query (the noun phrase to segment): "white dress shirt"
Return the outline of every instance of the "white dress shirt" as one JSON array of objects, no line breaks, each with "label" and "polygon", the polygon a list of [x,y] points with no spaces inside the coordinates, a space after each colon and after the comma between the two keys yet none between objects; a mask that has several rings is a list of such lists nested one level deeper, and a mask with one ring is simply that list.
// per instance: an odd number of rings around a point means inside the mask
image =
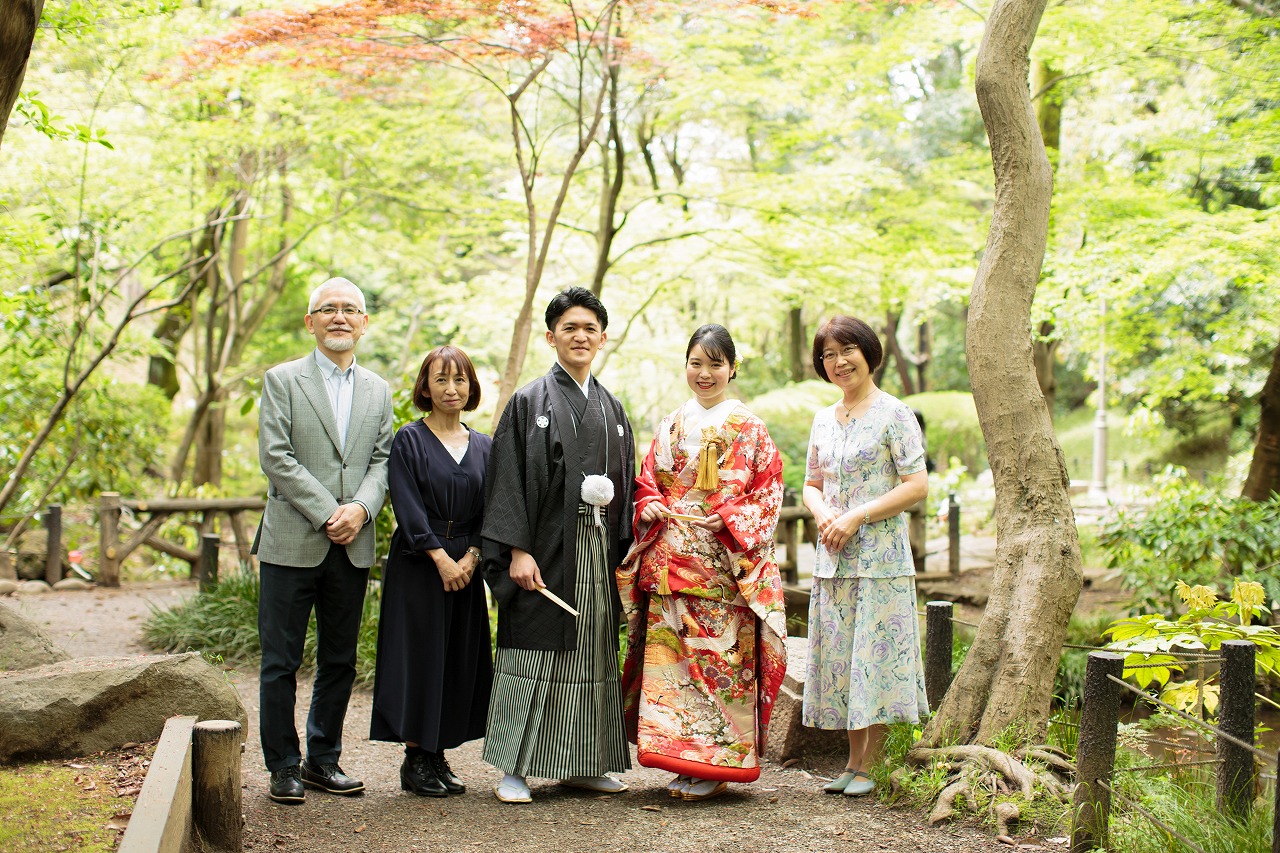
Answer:
[{"label": "white dress shirt", "polygon": [[337,426],[340,442],[344,448],[350,422],[353,394],[355,359],[345,371],[333,362],[317,348],[314,352],[316,362],[320,369]]}]

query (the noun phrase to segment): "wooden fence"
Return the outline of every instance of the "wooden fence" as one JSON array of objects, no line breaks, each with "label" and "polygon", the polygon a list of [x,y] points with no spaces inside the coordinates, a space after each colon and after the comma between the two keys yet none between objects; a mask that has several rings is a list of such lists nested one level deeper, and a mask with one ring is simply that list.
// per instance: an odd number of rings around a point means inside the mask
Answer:
[{"label": "wooden fence", "polygon": [[[265,500],[261,498],[164,498],[136,500],[124,499],[116,492],[103,492],[99,499],[100,544],[99,582],[105,586],[119,586],[121,566],[124,560],[138,548],[144,545],[191,564],[192,577],[199,578],[217,570],[210,566],[204,566],[201,556],[205,546],[200,550],[193,550],[158,536],[162,524],[172,516],[200,514],[199,529],[203,539],[212,529],[216,515],[223,514],[229,518],[240,560],[248,563],[252,544],[244,519],[245,512],[260,512],[265,509]],[[122,523],[126,515],[144,519],[136,531],[125,533]]]}]

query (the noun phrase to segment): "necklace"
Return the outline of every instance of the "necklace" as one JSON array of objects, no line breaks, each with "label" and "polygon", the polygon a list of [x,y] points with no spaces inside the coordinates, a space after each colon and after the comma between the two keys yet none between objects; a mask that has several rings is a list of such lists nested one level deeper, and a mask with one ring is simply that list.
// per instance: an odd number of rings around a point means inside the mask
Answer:
[{"label": "necklace", "polygon": [[873,393],[877,390],[873,385],[868,391],[850,405],[846,406],[842,400],[836,407],[842,412],[844,417],[848,417],[852,415],[852,410],[868,398]]}]

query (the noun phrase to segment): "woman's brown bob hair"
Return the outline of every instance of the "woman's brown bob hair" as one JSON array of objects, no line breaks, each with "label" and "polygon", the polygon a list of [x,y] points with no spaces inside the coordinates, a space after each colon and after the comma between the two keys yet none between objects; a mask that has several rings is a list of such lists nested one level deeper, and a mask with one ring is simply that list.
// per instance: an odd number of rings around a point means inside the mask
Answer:
[{"label": "woman's brown bob hair", "polygon": [[862,353],[870,371],[874,373],[880,366],[883,356],[883,350],[880,340],[872,328],[860,319],[844,315],[836,315],[821,326],[815,335],[812,351],[812,362],[816,374],[825,381],[830,382],[822,356],[828,345],[834,343],[842,348],[849,345],[856,345]]},{"label": "woman's brown bob hair", "polygon": [[468,380],[469,395],[463,411],[473,411],[478,407],[481,397],[481,389],[472,362],[463,350],[453,345],[442,345],[429,352],[423,361],[413,390],[413,403],[422,412],[432,412],[432,401],[429,389],[430,370],[433,362],[442,361],[447,373],[447,366],[451,365]]}]

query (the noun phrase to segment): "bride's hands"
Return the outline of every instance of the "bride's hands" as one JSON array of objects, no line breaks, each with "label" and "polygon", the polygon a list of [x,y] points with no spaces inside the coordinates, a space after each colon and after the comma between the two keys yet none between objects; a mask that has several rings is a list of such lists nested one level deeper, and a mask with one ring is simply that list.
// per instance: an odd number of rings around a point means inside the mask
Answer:
[{"label": "bride's hands", "polygon": [[650,500],[642,509],[640,513],[640,520],[645,523],[652,523],[666,517],[668,510],[660,500]]}]

